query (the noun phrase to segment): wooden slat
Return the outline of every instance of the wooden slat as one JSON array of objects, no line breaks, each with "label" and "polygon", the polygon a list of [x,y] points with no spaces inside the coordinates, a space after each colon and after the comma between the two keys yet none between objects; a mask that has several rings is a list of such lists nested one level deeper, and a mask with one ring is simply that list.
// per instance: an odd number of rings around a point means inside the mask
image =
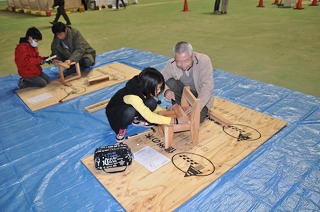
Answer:
[{"label": "wooden slat", "polygon": [[101,75],[99,76],[91,77],[86,80],[85,83],[86,84],[91,85],[105,81],[109,80],[109,76],[107,75]]},{"label": "wooden slat", "polygon": [[210,110],[209,113],[211,119],[213,119],[213,120],[218,122],[222,125],[227,127],[231,125],[232,125],[231,121],[230,121],[222,116],[218,114],[218,113],[213,110]]},{"label": "wooden slat", "polygon": [[102,109],[106,107],[110,100],[111,99],[108,99],[100,102],[86,107],[85,109],[88,113],[92,113]]}]

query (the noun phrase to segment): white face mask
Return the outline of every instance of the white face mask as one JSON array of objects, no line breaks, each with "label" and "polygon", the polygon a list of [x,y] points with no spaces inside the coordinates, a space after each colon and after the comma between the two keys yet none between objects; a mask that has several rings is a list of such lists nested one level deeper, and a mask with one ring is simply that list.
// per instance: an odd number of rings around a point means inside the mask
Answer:
[{"label": "white face mask", "polygon": [[37,47],[38,46],[38,42],[37,42],[32,39],[32,42],[30,43],[32,47]]}]

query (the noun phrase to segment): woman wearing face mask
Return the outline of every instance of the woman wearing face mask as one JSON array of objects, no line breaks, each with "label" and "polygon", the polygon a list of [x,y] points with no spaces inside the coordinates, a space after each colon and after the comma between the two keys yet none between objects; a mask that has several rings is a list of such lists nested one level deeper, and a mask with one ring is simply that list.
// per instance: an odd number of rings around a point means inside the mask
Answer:
[{"label": "woman wearing face mask", "polygon": [[17,46],[15,50],[15,62],[18,69],[18,72],[20,76],[19,85],[18,83],[19,88],[32,87],[45,87],[51,80],[48,75],[42,72],[42,66],[45,62],[46,57],[39,56],[39,52],[37,47],[40,40],[42,40],[42,34],[36,27],[32,27],[27,30],[25,37],[20,38],[19,44]]}]

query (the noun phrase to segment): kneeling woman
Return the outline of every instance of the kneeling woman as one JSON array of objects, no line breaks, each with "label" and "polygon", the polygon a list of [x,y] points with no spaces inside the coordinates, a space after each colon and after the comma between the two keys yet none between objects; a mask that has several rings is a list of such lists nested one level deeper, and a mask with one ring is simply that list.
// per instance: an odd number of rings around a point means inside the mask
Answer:
[{"label": "kneeling woman", "polygon": [[116,92],[116,93],[110,100],[106,108],[106,114],[111,127],[116,132],[116,141],[121,142],[124,140],[127,128],[129,124],[144,126],[152,126],[148,123],[159,124],[166,124],[185,123],[189,121],[188,117],[179,117],[177,121],[173,118],[160,115],[156,113],[165,109],[157,105],[157,100],[154,98],[164,91],[165,83],[164,78],[160,72],[154,68],[148,67],[143,70],[139,75],[135,76],[127,82],[125,87]]}]

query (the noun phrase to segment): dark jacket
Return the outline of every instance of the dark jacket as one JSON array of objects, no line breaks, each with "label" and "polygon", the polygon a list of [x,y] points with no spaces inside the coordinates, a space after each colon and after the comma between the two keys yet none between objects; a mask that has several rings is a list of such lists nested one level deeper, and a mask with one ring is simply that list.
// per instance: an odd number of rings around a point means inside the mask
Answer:
[{"label": "dark jacket", "polygon": [[146,98],[142,93],[140,88],[139,90],[139,86],[138,83],[139,83],[138,79],[138,75],[136,76],[135,76],[126,83],[125,87],[117,91],[115,95],[111,98],[107,106],[107,108],[118,107],[122,105],[126,105],[127,104],[123,101],[123,97],[127,95],[134,95],[139,96],[144,102],[146,99]]},{"label": "dark jacket", "polygon": [[65,3],[65,1],[63,0],[54,0],[54,2],[53,7],[57,6],[62,7],[64,7]]},{"label": "dark jacket", "polygon": [[18,72],[21,77],[26,78],[30,77],[39,76],[40,75],[42,71],[42,67],[40,65],[42,59],[43,61],[44,57],[39,56],[38,48],[36,47],[32,47],[25,37],[24,38],[20,38],[20,39],[19,43],[15,49],[15,62],[18,69]]},{"label": "dark jacket", "polygon": [[51,52],[52,50],[51,56],[56,55],[57,55],[58,59],[62,58],[66,58],[74,62],[78,62],[82,59],[81,58],[85,57],[89,58],[93,66],[95,64],[96,52],[89,44],[77,29],[69,27],[67,27],[67,38],[69,46],[69,50],[63,46],[61,39],[60,41],[55,35],[54,37],[51,46]]}]

